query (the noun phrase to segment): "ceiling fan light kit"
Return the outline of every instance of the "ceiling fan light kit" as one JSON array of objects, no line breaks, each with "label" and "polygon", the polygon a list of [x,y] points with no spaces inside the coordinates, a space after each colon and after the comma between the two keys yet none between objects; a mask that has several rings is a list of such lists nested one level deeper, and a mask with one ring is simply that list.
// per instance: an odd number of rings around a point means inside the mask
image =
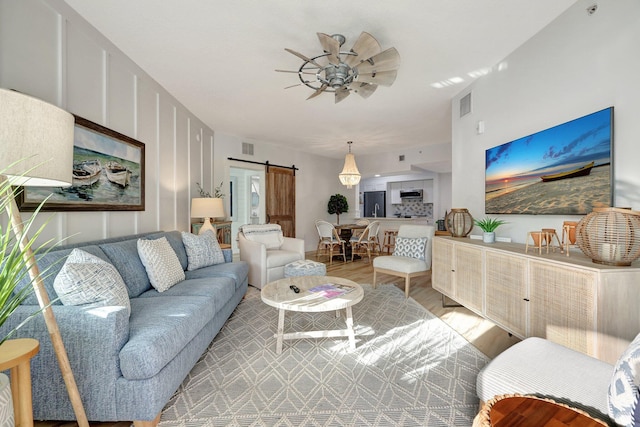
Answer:
[{"label": "ceiling fan light kit", "polygon": [[[315,90],[307,99],[313,98],[324,92],[334,93],[335,104],[349,96],[352,91],[357,93],[364,98],[368,98],[380,86],[392,86],[397,76],[397,69],[400,63],[400,56],[396,49],[392,47],[383,51],[377,40],[367,32],[362,32],[349,52],[339,50],[346,40],[342,34],[329,35],[322,33],[316,33],[324,53],[312,57],[308,57],[291,49],[284,49],[304,61],[298,71],[280,70],[275,71],[297,73],[301,83],[287,88],[303,85]],[[315,74],[315,80],[308,77]]]}]

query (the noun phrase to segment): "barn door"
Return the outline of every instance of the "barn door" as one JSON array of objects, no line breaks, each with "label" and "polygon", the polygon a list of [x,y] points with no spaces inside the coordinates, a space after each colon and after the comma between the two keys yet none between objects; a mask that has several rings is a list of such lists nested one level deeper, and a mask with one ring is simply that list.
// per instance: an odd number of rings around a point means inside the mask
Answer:
[{"label": "barn door", "polygon": [[281,226],[284,236],[289,237],[295,237],[295,169],[266,165],[266,219],[268,223],[277,224]]}]

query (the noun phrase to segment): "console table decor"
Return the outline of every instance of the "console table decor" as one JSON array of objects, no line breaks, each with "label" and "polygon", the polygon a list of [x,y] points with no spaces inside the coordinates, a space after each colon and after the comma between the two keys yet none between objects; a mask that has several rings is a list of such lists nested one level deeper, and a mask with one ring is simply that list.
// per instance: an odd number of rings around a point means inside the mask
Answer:
[{"label": "console table decor", "polygon": [[619,266],[630,266],[633,261],[640,257],[640,212],[628,209],[614,208],[595,208],[593,211],[579,221],[576,228],[576,243],[581,250],[596,263]]},{"label": "console table decor", "polygon": [[473,217],[466,208],[452,208],[445,218],[445,227],[448,232],[450,232],[453,237],[466,237],[471,231],[474,225]]}]

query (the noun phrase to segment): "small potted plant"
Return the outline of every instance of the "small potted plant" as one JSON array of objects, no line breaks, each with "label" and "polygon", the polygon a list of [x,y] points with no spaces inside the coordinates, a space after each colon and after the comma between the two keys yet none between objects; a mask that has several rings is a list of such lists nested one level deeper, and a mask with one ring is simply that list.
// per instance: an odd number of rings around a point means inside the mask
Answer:
[{"label": "small potted plant", "polygon": [[346,197],[340,194],[336,194],[331,196],[328,204],[328,214],[337,214],[337,224],[339,224],[339,216],[340,214],[348,212],[349,206]]},{"label": "small potted plant", "polygon": [[474,220],[475,225],[483,230],[483,242],[488,243],[493,243],[495,240],[495,230],[501,225],[506,224],[506,221],[495,218],[486,217],[481,220]]}]

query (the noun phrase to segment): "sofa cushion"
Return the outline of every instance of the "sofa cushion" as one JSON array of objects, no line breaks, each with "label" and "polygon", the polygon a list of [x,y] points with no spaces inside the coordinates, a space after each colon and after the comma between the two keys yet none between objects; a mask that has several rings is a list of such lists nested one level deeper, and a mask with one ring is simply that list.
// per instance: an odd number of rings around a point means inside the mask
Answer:
[{"label": "sofa cushion", "polygon": [[188,258],[188,265],[187,270],[194,270],[212,265],[224,263],[225,259],[217,239],[212,229],[207,231],[200,235],[196,235],[188,232],[182,232],[182,239]]},{"label": "sofa cushion", "polygon": [[137,247],[137,239],[132,239],[123,241],[101,244],[100,247],[108,257],[110,262],[113,264],[121,275],[127,287],[130,299],[138,296],[145,291],[151,288],[150,282],[144,266],[138,254]]},{"label": "sofa cushion", "polygon": [[[46,291],[53,305],[63,305],[59,299],[54,287],[54,281],[57,275],[64,265],[65,259],[71,252],[73,248],[57,249],[57,248],[48,252],[37,254],[36,259]],[[104,260],[109,262],[109,259],[103,251],[96,245],[83,246],[83,250]],[[14,292],[19,292],[25,286],[32,286],[27,273],[19,282]],[[22,304],[29,305],[39,305],[37,297],[35,293],[30,293],[26,298]]]},{"label": "sofa cushion", "polygon": [[175,284],[185,279],[184,272],[177,256],[165,236],[155,240],[141,239],[137,240],[137,247],[139,256],[144,266],[152,286],[160,292],[165,291]]},{"label": "sofa cushion", "polygon": [[279,250],[270,250],[267,252],[267,256],[266,263],[267,263],[266,268],[281,267],[291,262],[297,261],[301,259],[300,253],[296,252],[287,251]]},{"label": "sofa cushion", "polygon": [[[213,292],[214,297],[184,296],[137,298],[131,300],[131,313],[129,325],[129,340],[120,351],[120,367],[123,377],[129,380],[140,380],[153,377],[177,355],[202,329],[214,317],[218,310],[216,298],[224,299]],[[218,291],[225,294],[225,288]],[[188,282],[183,282],[186,287]]]},{"label": "sofa cushion", "polygon": [[241,227],[241,231],[246,239],[252,241],[264,244],[267,249],[278,249],[282,246],[284,239],[280,225],[274,224],[263,224],[259,225],[245,225]]},{"label": "sofa cushion", "polygon": [[54,280],[54,287],[61,301],[65,305],[117,306],[124,306],[128,315],[130,312],[130,303],[126,287],[120,275],[113,265],[96,256],[79,249],[73,249],[59,273]]},{"label": "sofa cushion", "polygon": [[239,288],[243,283],[247,281],[249,270],[249,266],[247,262],[243,261],[239,261],[235,262],[229,262],[199,269],[185,272],[186,280],[203,278],[211,280],[215,277],[226,277],[234,280],[236,288]]},{"label": "sofa cushion", "polygon": [[640,425],[640,407],[639,403],[640,397],[640,334],[631,343],[616,363],[609,387],[608,394],[608,412],[611,418],[618,424],[623,426]]},{"label": "sofa cushion", "polygon": [[405,237],[397,237],[395,242],[395,246],[393,255],[396,256],[410,257],[413,258],[423,260],[425,259],[425,249],[428,238],[424,237],[409,238]]}]

